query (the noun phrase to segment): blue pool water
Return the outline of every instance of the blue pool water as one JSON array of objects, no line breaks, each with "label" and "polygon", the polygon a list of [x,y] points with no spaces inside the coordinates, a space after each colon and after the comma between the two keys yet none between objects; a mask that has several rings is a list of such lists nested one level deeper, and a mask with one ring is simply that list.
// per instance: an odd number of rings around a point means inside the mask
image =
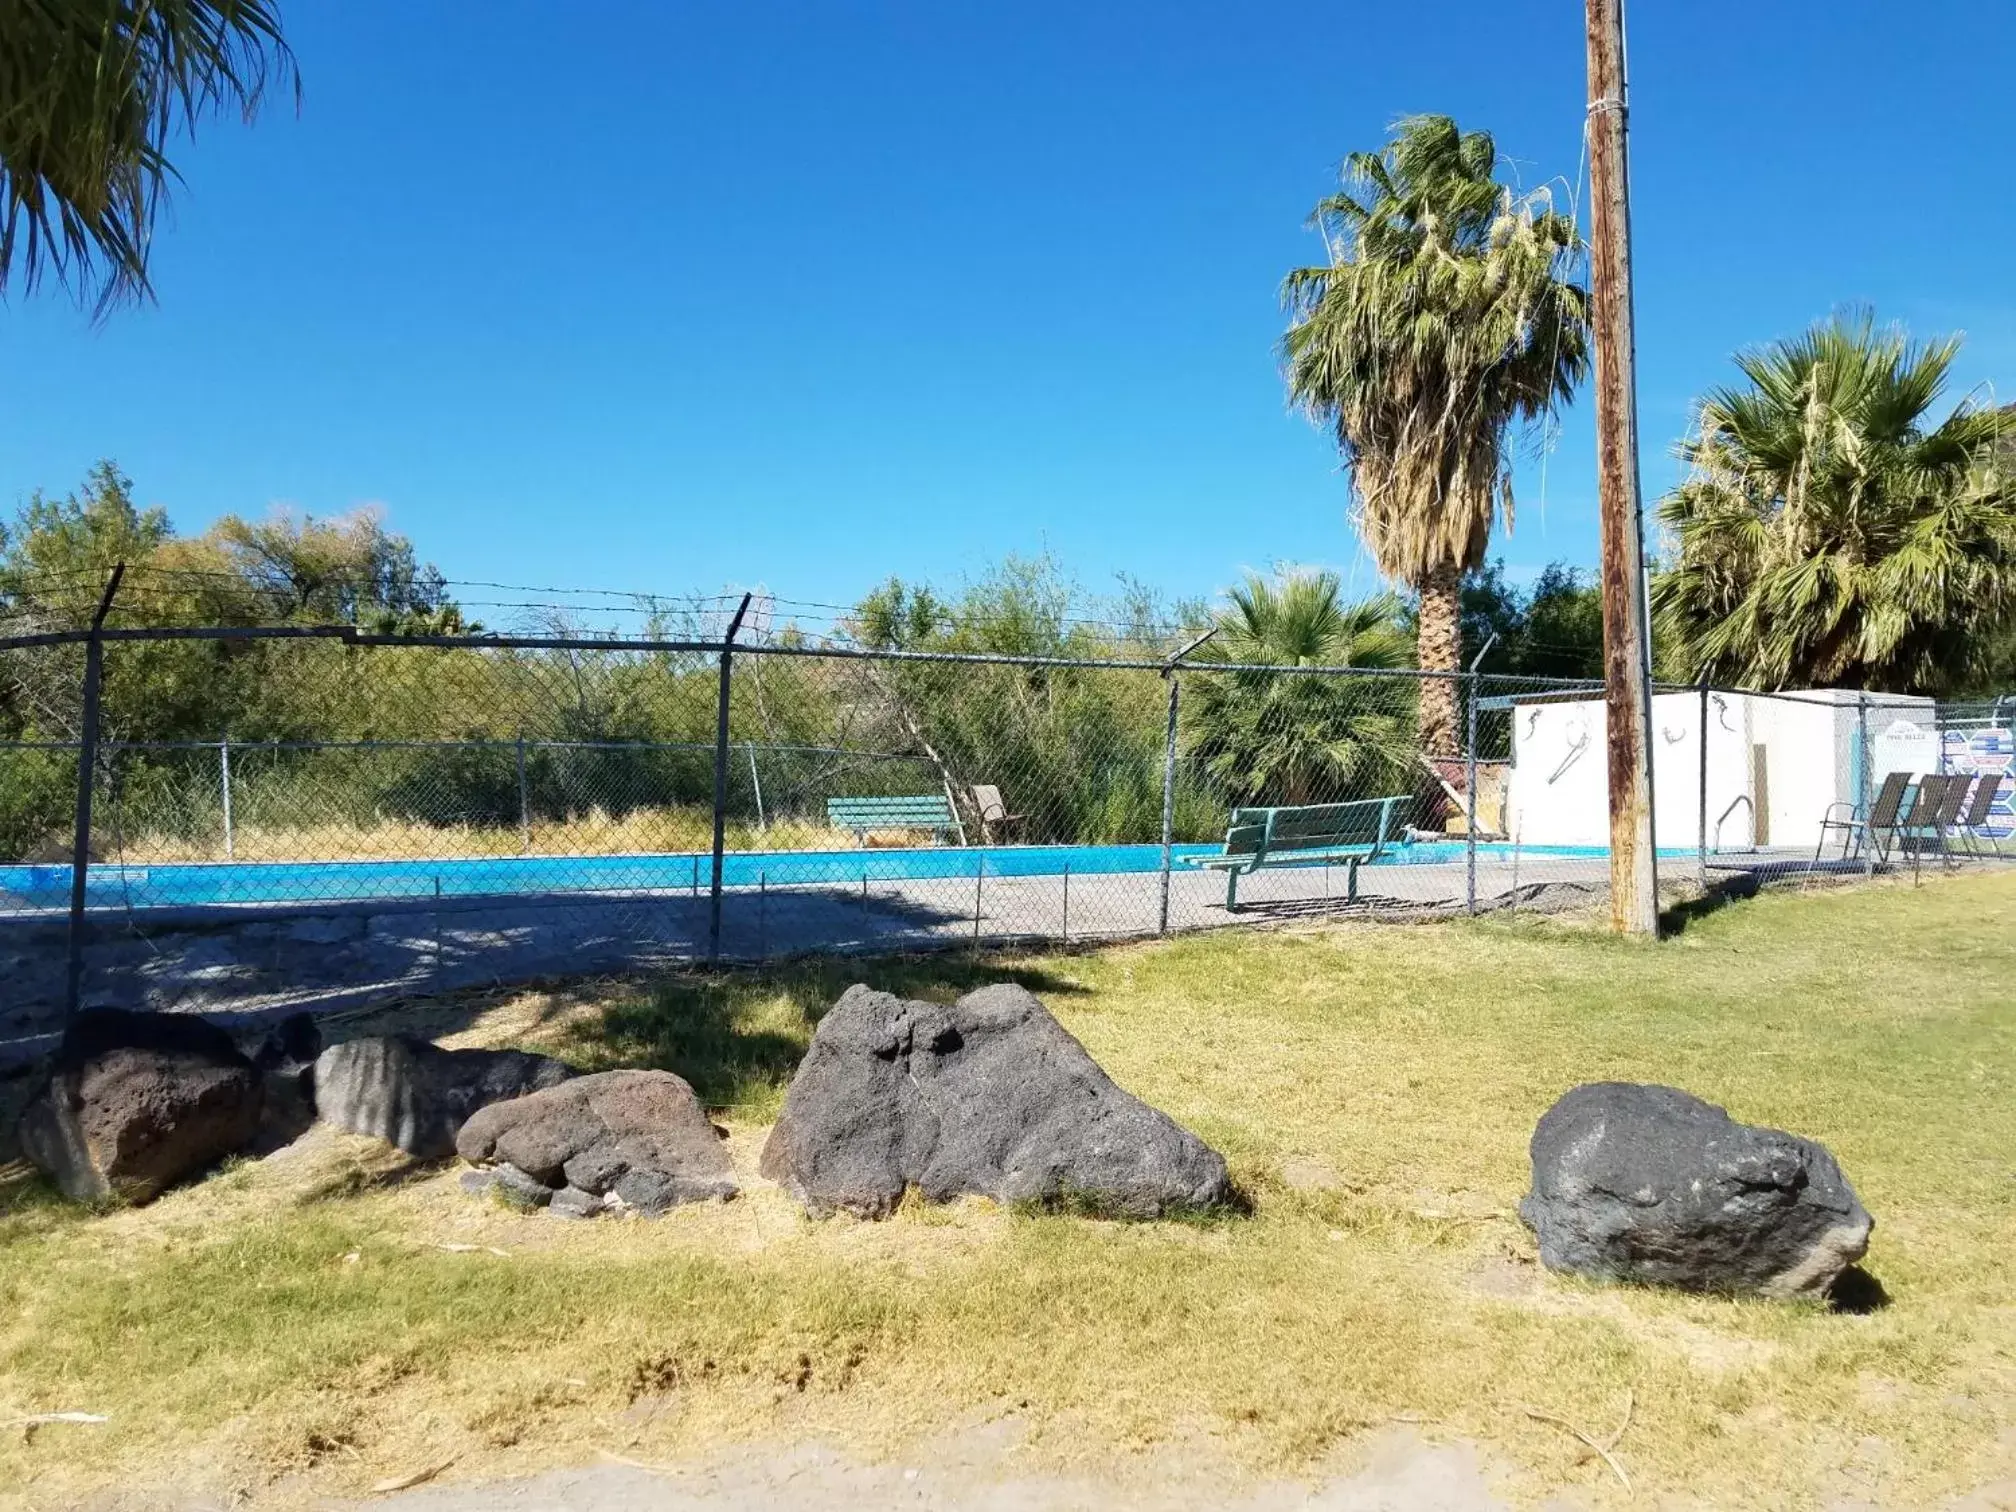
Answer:
[{"label": "blue pool water", "polygon": [[[421,860],[188,863],[149,865],[93,864],[87,878],[87,902],[94,907],[160,907],[597,892],[696,893],[708,888],[712,866],[706,854],[680,853],[647,855],[485,857]],[[1159,871],[1162,851],[1155,845],[1037,846],[731,853],[724,858],[724,886],[743,888],[971,879],[984,870],[987,877],[1118,875]],[[71,869],[64,865],[0,865],[0,895],[33,909],[58,908],[67,905]],[[1463,861],[1466,846],[1459,841],[1432,841],[1395,849],[1374,864],[1437,864]],[[1533,857],[1602,857],[1602,847],[1526,846],[1521,853]],[[1217,845],[1185,844],[1171,847],[1175,858],[1213,854]],[[1479,843],[1480,857],[1509,857],[1510,845]]]}]

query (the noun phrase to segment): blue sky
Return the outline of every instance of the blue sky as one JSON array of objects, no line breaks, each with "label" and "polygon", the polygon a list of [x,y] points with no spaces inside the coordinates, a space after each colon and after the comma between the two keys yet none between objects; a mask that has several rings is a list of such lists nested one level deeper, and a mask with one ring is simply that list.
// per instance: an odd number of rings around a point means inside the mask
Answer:
[{"label": "blue sky", "polygon": [[[179,158],[188,182],[157,248],[158,307],[122,311],[98,328],[52,291],[0,308],[0,504],[73,486],[94,458],[112,456],[186,529],[283,501],[323,514],[373,501],[453,578],[683,592],[760,585],[788,598],[849,600],[889,573],[953,583],[1006,553],[1050,550],[1095,592],[1123,571],[1172,595],[1208,593],[1273,560],[1333,564],[1370,589],[1332,450],[1284,404],[1273,354],[1281,272],[1319,251],[1301,221],[1347,150],[1378,144],[1397,115],[1438,110],[1493,132],[1529,182],[1575,183],[1583,105],[1582,7],[1573,0],[1452,0],[1422,6],[797,0],[598,4],[284,0],[306,87],[301,112],[209,127]],[[2008,169],[2016,6],[1972,0],[1636,0],[1631,44],[1641,397],[1648,491],[1664,485],[1692,395],[1725,377],[1729,352],[1859,300],[1923,333],[1967,331],[1960,379],[2016,391],[2016,201]],[[1547,462],[1521,465],[1517,532],[1500,544],[1515,571],[1594,560],[1593,453],[1585,394]]]}]

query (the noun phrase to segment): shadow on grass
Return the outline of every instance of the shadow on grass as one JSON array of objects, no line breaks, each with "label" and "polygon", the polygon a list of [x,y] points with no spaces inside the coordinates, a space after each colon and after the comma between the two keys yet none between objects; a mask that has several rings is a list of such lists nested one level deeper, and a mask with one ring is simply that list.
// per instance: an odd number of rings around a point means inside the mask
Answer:
[{"label": "shadow on grass", "polygon": [[1712,884],[1700,895],[1681,901],[1662,911],[1659,920],[1659,933],[1662,938],[1677,938],[1696,922],[1721,911],[1734,903],[1754,898],[1760,890],[1761,880],[1755,873],[1737,873]]},{"label": "shadow on grass", "polygon": [[88,1219],[104,1209],[69,1201],[50,1182],[25,1161],[12,1161],[0,1166],[0,1221],[0,1249]]},{"label": "shadow on grass", "polygon": [[1826,1295],[1829,1310],[1835,1313],[1860,1316],[1874,1313],[1888,1307],[1892,1299],[1880,1280],[1856,1264],[1844,1270],[1831,1285]]},{"label": "shadow on grass", "polygon": [[638,1066],[670,1070],[686,1079],[707,1106],[761,1108],[775,1102],[797,1068],[820,1017],[848,987],[858,982],[902,996],[944,1002],[980,986],[1008,980],[1050,998],[1085,990],[1047,970],[1007,964],[995,958],[947,955],[855,960],[814,959],[742,972],[682,972],[658,980],[645,995],[622,998],[566,1025],[567,1057],[589,1069]]},{"label": "shadow on grass", "polygon": [[375,1165],[359,1162],[321,1178],[294,1196],[293,1202],[296,1207],[310,1207],[326,1202],[342,1201],[375,1192],[393,1190],[431,1177],[449,1163],[444,1159],[424,1159],[399,1155],[389,1162]]}]

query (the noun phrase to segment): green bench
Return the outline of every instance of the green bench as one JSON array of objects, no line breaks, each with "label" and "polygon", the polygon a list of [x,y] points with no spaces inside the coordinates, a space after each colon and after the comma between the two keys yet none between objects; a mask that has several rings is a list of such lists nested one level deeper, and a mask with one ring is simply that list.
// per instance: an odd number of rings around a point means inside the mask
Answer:
[{"label": "green bench", "polygon": [[1268,867],[1344,864],[1348,869],[1346,901],[1357,898],[1358,867],[1405,843],[1405,832],[1396,815],[1408,797],[1397,795],[1380,798],[1314,806],[1236,809],[1233,813],[1222,854],[1184,857],[1186,864],[1227,873],[1226,910],[1236,912],[1238,879]]},{"label": "green bench", "polygon": [[851,831],[860,844],[869,832],[884,830],[928,830],[935,836],[946,834],[959,835],[963,844],[963,828],[948,799],[942,794],[911,796],[831,798],[825,803],[829,827]]}]

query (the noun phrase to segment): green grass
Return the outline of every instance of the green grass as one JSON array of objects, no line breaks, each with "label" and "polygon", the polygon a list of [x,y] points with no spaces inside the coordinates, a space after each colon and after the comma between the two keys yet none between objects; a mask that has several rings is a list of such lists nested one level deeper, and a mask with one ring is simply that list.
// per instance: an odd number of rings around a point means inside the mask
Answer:
[{"label": "green grass", "polygon": [[[449,1003],[425,1009],[430,1033],[547,1048],[585,1064],[662,1064],[689,1077],[735,1134],[730,1148],[746,1173],[818,1011],[853,979],[929,997],[1010,975],[1034,989],[1121,1084],[1165,1109],[1225,1152],[1254,1212],[1211,1223],[1116,1224],[974,1203],[940,1211],[909,1202],[886,1224],[805,1221],[773,1188],[653,1224],[564,1225],[462,1198],[448,1173],[409,1170],[360,1142],[316,1135],[292,1152],[126,1213],[79,1216],[23,1189],[0,1221],[0,1413],[77,1409],[110,1413],[109,1425],[0,1436],[0,1484],[57,1506],[95,1486],[186,1480],[278,1498],[356,1493],[376,1478],[456,1453],[454,1476],[504,1473],[611,1451],[657,1459],[733,1440],[816,1433],[879,1452],[985,1409],[1028,1418],[1034,1459],[1073,1460],[1204,1433],[1249,1467],[1290,1470],[1400,1417],[1486,1444],[1536,1497],[1568,1484],[1599,1505],[1622,1496],[1606,1469],[1529,1407],[1607,1435],[1632,1405],[1616,1454],[1646,1498],[1684,1489],[1716,1505],[1803,1506],[1850,1498],[1915,1506],[2013,1472],[1999,1426],[2016,1417],[2016,992],[2016,875],[1755,899],[1707,916],[1655,947],[1554,920],[1216,935],[1081,955],[860,963]],[[1869,1315],[1571,1284],[1543,1275],[1515,1218],[1533,1120],[1570,1084],[1604,1078],[1665,1081],[1830,1145],[1879,1223],[1867,1265],[1892,1300]]]}]

